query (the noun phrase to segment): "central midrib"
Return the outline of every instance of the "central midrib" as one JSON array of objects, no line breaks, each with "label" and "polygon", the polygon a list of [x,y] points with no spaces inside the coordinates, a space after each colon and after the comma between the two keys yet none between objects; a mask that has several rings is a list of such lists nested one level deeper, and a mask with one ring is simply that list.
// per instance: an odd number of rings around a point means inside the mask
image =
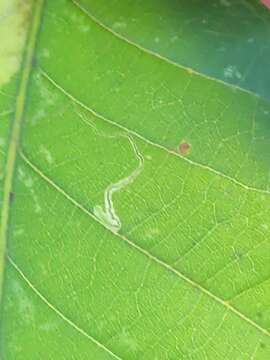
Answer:
[{"label": "central midrib", "polygon": [[[16,104],[15,116],[7,155],[6,174],[4,185],[4,192],[0,228],[0,302],[2,295],[2,290],[5,255],[5,251],[7,240],[8,223],[9,213],[9,195],[12,190],[18,144],[20,138],[22,121],[27,93],[27,91],[32,64],[32,59],[34,54],[42,12],[45,0],[37,0],[34,6],[33,18],[28,42],[27,44],[24,65],[19,89]],[[232,307],[227,304],[226,307],[228,307],[247,321],[265,334],[269,335],[269,333],[251,320],[243,315]],[[166,266],[168,270],[173,271],[168,264],[162,262],[163,266]],[[144,250],[136,247],[139,251],[144,252]],[[161,261],[157,259],[153,259],[160,263]],[[218,301],[223,303],[222,299],[218,299]],[[182,273],[181,278],[186,278]],[[189,278],[187,282],[192,282]],[[199,286],[196,282],[194,286]],[[216,298],[212,293],[211,296]],[[136,244],[132,244],[133,247]]]},{"label": "central midrib", "polygon": [[15,112],[13,124],[10,135],[10,139],[7,152],[7,158],[5,170],[5,178],[3,188],[3,198],[0,223],[0,305],[1,305],[3,293],[4,270],[5,264],[5,256],[7,244],[9,217],[9,204],[10,194],[12,191],[17,154],[18,144],[20,139],[27,94],[28,85],[32,67],[32,60],[34,55],[41,18],[45,1],[46,0],[33,0],[32,3],[33,11],[32,20],[25,50],[24,60],[22,64],[21,80],[20,82],[15,105]]}]

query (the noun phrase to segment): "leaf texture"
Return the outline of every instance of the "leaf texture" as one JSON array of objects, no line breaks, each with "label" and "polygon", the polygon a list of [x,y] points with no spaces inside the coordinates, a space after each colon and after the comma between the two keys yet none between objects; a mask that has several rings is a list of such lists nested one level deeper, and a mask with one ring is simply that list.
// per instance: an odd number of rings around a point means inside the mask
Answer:
[{"label": "leaf texture", "polygon": [[[185,67],[185,61],[172,62],[170,57],[123,31],[116,31],[109,21],[102,21],[97,12],[101,3],[90,1],[38,1],[33,6],[32,24],[28,41],[7,154],[2,213],[2,240],[8,240],[2,306],[1,337],[1,356],[5,359],[211,359],[268,359],[270,355],[269,275],[270,271],[270,157],[269,101],[237,86],[219,81]],[[8,192],[11,188],[13,195],[11,206]],[[12,142],[14,133],[20,141]]]}]

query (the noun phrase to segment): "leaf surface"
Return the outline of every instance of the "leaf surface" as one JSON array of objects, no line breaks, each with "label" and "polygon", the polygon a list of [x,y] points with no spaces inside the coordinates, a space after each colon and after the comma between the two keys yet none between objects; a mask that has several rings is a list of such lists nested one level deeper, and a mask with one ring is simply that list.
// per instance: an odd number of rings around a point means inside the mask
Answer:
[{"label": "leaf surface", "polygon": [[98,19],[118,33],[174,62],[184,65],[207,75],[241,87],[270,100],[269,90],[270,72],[268,71],[270,64],[270,47],[268,39],[270,35],[269,25],[270,15],[269,10],[263,7],[259,1],[232,1],[228,0],[214,1],[206,1],[202,4],[200,0],[193,0],[189,1],[179,0],[161,1],[163,0],[133,1],[122,0],[115,2],[88,0],[82,0],[81,3]]},{"label": "leaf surface", "polygon": [[[90,11],[94,1],[38,1],[33,4],[32,24],[28,38],[7,154],[3,201],[1,242],[8,240],[2,306],[1,339],[1,356],[5,359],[132,359],[268,359],[270,355],[270,314],[269,309],[270,237],[270,157],[269,102],[247,91],[194,72],[179,62],[173,63],[144,43],[115,30],[108,21],[103,22]],[[8,189],[12,189],[13,201],[9,199]],[[12,141],[14,134],[18,137],[16,144]]]}]

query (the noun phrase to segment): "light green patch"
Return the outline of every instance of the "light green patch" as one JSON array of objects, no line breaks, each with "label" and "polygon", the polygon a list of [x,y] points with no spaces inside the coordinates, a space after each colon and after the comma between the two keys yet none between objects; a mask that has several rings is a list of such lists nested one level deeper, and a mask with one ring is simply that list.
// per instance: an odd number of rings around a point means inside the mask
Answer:
[{"label": "light green patch", "polygon": [[0,87],[9,82],[12,76],[18,71],[20,64],[25,40],[27,32],[27,27],[30,17],[31,1],[27,0],[26,1],[20,0],[0,0],[0,37],[1,41],[0,54]]}]

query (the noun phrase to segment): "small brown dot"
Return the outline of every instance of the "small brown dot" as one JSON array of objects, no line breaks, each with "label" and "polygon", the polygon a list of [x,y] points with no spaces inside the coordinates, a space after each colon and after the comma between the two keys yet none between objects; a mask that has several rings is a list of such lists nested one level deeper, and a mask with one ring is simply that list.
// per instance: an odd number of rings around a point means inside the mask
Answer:
[{"label": "small brown dot", "polygon": [[180,144],[179,147],[179,151],[181,155],[185,155],[187,154],[190,147],[190,145],[186,142],[184,142]]}]

